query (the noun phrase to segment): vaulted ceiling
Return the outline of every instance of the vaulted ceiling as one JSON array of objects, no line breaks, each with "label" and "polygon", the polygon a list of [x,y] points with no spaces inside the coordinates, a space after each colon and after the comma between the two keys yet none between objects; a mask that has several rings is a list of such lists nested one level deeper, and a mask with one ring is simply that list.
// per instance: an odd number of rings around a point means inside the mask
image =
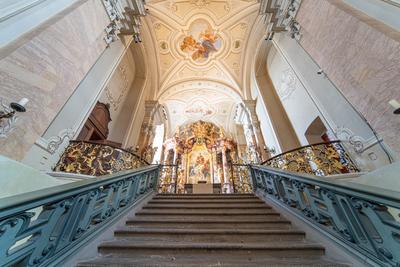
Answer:
[{"label": "vaulted ceiling", "polygon": [[152,31],[151,36],[156,52],[158,89],[156,95],[157,100],[166,107],[169,119],[170,135],[180,125],[194,120],[201,119],[212,122],[224,128],[227,132],[234,129],[233,115],[235,105],[240,102],[242,95],[243,79],[242,68],[244,51],[248,45],[248,38],[258,13],[258,1],[250,0],[176,0],[166,1],[153,0],[146,3],[150,13],[146,18],[146,22]]}]

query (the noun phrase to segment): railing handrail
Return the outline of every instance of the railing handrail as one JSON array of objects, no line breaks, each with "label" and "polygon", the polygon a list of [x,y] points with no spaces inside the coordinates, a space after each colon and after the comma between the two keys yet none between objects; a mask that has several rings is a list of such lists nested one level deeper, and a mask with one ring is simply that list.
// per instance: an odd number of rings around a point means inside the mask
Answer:
[{"label": "railing handrail", "polygon": [[125,214],[130,211],[132,206],[154,193],[159,175],[159,166],[148,166],[137,169],[133,169],[86,180],[58,186],[2,199],[0,207],[0,266],[12,266],[16,265],[41,267],[48,266],[58,266],[90,240],[101,233],[111,225],[116,222]]},{"label": "railing handrail", "polygon": [[379,188],[379,192],[376,187],[374,187],[362,184],[357,184],[345,181],[339,181],[324,177],[317,176],[309,174],[299,173],[279,169],[266,166],[256,165],[251,165],[251,167],[257,169],[266,171],[293,179],[303,182],[306,182],[318,185],[322,185],[327,188],[334,191],[341,191],[347,193],[355,193],[360,197],[364,198],[368,197],[368,199],[381,202],[386,201],[386,204],[400,208],[400,196],[399,192],[394,191],[382,188]]},{"label": "railing handrail", "polygon": [[343,142],[339,140],[333,140],[335,141],[323,142],[317,143],[299,147],[291,150],[286,151],[282,153],[268,159],[261,163],[261,165],[263,165],[270,161],[271,161],[286,154],[301,150],[307,148],[314,147],[312,146],[326,145],[338,143],[339,143]]},{"label": "railing handrail", "polygon": [[145,160],[147,159],[145,159],[139,155],[131,151],[127,150],[123,148],[118,147],[111,144],[103,144],[99,142],[93,141],[74,140],[70,140],[70,143],[84,143],[96,145],[106,146],[110,147],[114,149],[117,149],[130,154],[134,156],[145,163],[145,164],[150,165],[151,165],[150,163]]},{"label": "railing handrail", "polygon": [[43,201],[49,198],[53,198],[53,201],[57,201],[65,198],[70,192],[77,191],[85,191],[93,189],[113,183],[119,180],[121,180],[134,174],[136,175],[150,171],[158,168],[158,164],[157,166],[148,166],[142,167],[132,170],[123,171],[113,174],[106,175],[94,178],[90,178],[85,180],[73,182],[66,184],[55,186],[21,194],[0,199],[0,213],[5,216],[0,219],[3,219],[7,217],[7,211],[15,213],[15,209],[19,206],[23,206],[24,210],[38,206],[38,202]]},{"label": "railing handrail", "polygon": [[380,0],[387,3],[388,4],[398,7],[400,7],[400,3],[395,1],[389,0]]}]

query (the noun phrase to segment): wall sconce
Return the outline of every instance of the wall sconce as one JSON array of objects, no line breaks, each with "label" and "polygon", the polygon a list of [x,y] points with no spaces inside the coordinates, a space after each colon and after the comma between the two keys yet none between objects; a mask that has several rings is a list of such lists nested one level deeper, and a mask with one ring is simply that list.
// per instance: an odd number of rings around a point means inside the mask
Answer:
[{"label": "wall sconce", "polygon": [[26,110],[25,106],[30,101],[26,98],[22,98],[19,102],[13,102],[8,106],[4,104],[2,99],[0,99],[0,103],[2,110],[0,110],[0,138],[4,138],[8,136],[6,135],[11,132],[13,130],[15,122],[17,121],[17,116],[15,116],[16,112],[25,112]]},{"label": "wall sconce", "polygon": [[393,112],[394,114],[399,115],[400,115],[400,104],[397,100],[393,99],[390,102],[389,100],[389,104],[395,109]]},{"label": "wall sconce", "polygon": [[276,153],[276,149],[274,147],[270,148],[266,146],[264,146],[263,150],[264,148],[264,150],[267,154],[271,154],[272,155]]}]

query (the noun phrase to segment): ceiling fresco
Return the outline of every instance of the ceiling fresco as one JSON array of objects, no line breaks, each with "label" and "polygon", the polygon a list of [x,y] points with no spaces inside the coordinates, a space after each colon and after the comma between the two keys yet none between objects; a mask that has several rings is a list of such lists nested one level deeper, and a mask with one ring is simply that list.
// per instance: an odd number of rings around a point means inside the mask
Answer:
[{"label": "ceiling fresco", "polygon": [[169,116],[168,123],[172,133],[179,125],[201,119],[212,122],[228,131],[234,128],[234,123],[232,119],[235,105],[240,102],[243,93],[242,68],[241,70],[244,52],[248,43],[248,38],[258,14],[258,2],[253,0],[183,0],[169,1],[151,0],[146,2],[150,14],[144,19],[152,31],[152,40],[156,48],[156,52],[159,84],[156,97],[165,107]]},{"label": "ceiling fresco", "polygon": [[214,31],[211,26],[207,21],[201,20],[197,20],[190,26],[189,33],[190,35],[185,36],[182,41],[180,47],[181,51],[188,53],[191,57],[193,61],[198,62],[205,62],[209,58],[210,54],[218,51],[221,47],[221,39]]}]

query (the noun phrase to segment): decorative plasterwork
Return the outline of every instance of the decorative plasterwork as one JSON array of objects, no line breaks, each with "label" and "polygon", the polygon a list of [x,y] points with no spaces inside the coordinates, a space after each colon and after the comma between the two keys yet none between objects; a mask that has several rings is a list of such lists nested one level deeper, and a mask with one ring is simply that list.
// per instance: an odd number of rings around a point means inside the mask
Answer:
[{"label": "decorative plasterwork", "polygon": [[149,10],[149,15],[146,20],[152,30],[153,40],[157,48],[158,62],[160,76],[160,92],[174,84],[191,79],[201,79],[227,83],[232,88],[238,89],[242,88],[241,71],[242,54],[248,44],[248,37],[251,29],[257,17],[258,5],[257,1],[225,0],[182,0],[178,1],[148,1],[147,6]]},{"label": "decorative plasterwork", "polygon": [[298,81],[296,76],[292,69],[288,68],[282,72],[280,83],[277,89],[277,92],[282,101],[290,97],[291,95],[296,89]]},{"label": "decorative plasterwork", "polygon": [[36,142],[37,145],[45,150],[51,154],[53,154],[59,149],[62,144],[72,139],[75,133],[76,132],[69,128],[65,129],[64,129],[56,136],[51,137],[47,139],[43,138],[44,137],[39,138]]},{"label": "decorative plasterwork", "polygon": [[166,135],[171,136],[178,126],[198,120],[202,120],[214,123],[223,128],[227,133],[231,133],[235,131],[235,127],[233,118],[236,104],[240,102],[240,96],[231,89],[228,88],[224,85],[207,81],[193,81],[191,82],[181,83],[170,88],[160,95],[160,101],[165,107],[167,111],[169,119],[168,121],[170,132]]},{"label": "decorative plasterwork", "polygon": [[108,85],[105,89],[105,93],[108,101],[111,105],[114,111],[117,111],[123,99],[129,88],[130,82],[127,76],[127,73],[126,66],[122,64],[118,67],[118,72],[120,84],[120,88],[116,88],[118,89],[118,94],[116,97]]},{"label": "decorative plasterwork", "polygon": [[165,108],[168,118],[167,123],[168,127],[167,137],[171,137],[178,126],[199,120],[211,122],[223,128],[230,135],[236,135],[236,125],[234,119],[236,105],[242,101],[243,93],[243,56],[250,43],[259,41],[248,39],[258,15],[258,2],[251,0],[189,0],[165,1],[151,0],[146,3],[150,13],[145,20],[150,30],[152,42],[156,48],[159,83],[155,97]]}]

